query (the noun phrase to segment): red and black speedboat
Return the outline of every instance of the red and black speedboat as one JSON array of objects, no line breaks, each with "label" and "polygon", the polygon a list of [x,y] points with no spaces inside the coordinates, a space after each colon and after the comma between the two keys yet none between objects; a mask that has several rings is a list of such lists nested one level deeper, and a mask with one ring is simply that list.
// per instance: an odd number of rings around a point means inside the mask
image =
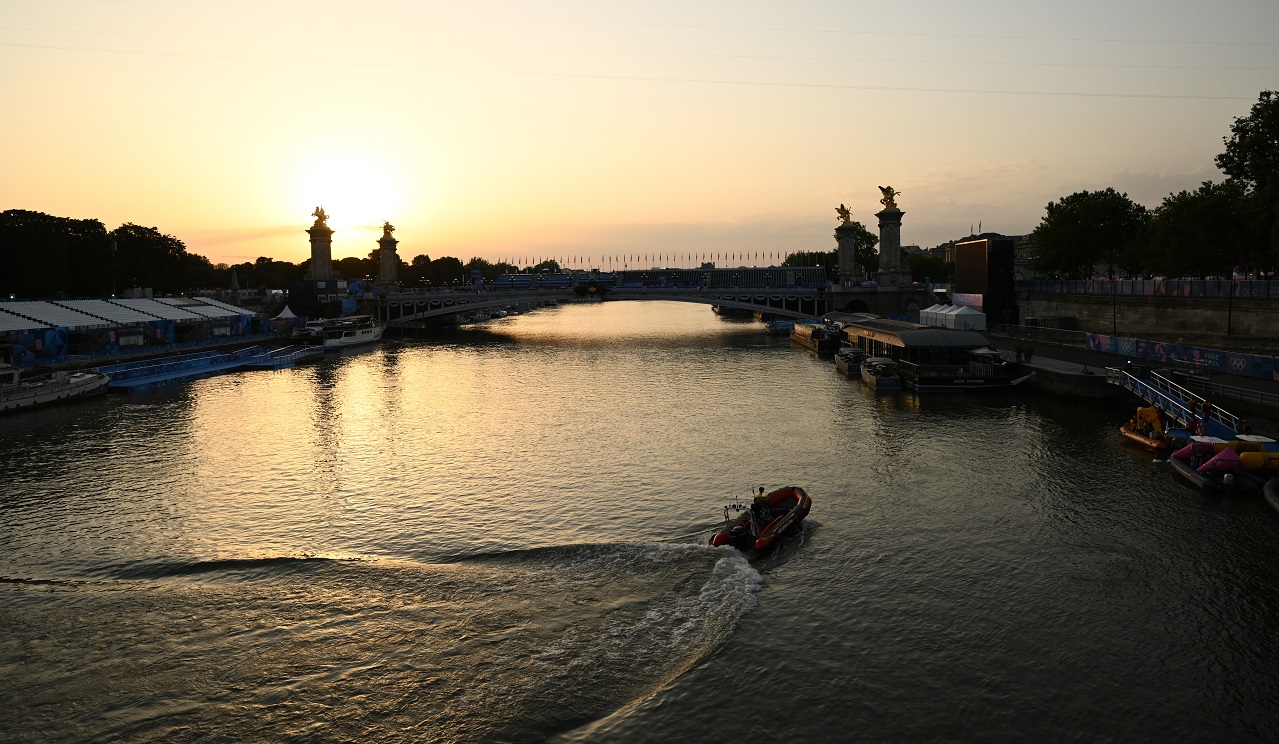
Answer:
[{"label": "red and black speedboat", "polygon": [[[710,544],[717,546],[733,546],[745,552],[761,553],[776,545],[785,533],[801,528],[802,521],[811,509],[811,499],[802,487],[786,486],[755,498],[749,506],[734,504],[725,507],[725,525],[711,537]],[[740,512],[734,519],[731,515],[732,509]]]}]

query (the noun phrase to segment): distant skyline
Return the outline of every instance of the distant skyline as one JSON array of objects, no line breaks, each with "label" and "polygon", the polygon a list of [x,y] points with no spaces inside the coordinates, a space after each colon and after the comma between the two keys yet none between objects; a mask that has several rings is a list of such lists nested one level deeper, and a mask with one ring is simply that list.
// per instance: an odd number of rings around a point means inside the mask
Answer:
[{"label": "distant skyline", "polygon": [[617,4],[565,0],[533,2],[209,0],[0,0],[0,94],[6,102],[0,130],[5,145],[0,207],[156,227],[216,263],[309,258],[306,230],[316,205],[332,214],[335,259],[369,254],[386,219],[397,226],[400,254],[512,260],[570,255],[759,253],[834,250],[835,207],[842,203],[874,232],[882,184],[900,190],[903,243],[927,247],[968,234],[971,225],[1011,235],[1033,231],[1048,202],[1077,191],[1114,187],[1151,208],[1171,193],[1223,178],[1213,163],[1234,118],[1246,115],[1261,91],[1279,89],[1279,5],[1270,0],[1013,3],[729,2]]}]

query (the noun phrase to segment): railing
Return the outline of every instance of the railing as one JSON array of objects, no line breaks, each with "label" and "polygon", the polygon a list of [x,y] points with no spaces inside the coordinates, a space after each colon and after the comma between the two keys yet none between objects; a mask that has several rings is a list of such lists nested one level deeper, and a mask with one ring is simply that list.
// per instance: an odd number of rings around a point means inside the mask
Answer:
[{"label": "railing", "polygon": [[[1123,386],[1183,424],[1189,425],[1192,419],[1192,410],[1186,401],[1194,401],[1196,411],[1201,412],[1205,401],[1202,397],[1157,373],[1153,373],[1145,381],[1119,368],[1107,368],[1106,376],[1108,382]],[[1239,430],[1239,417],[1224,410],[1211,405],[1208,420],[1205,424],[1203,433],[1224,438],[1232,436]]]},{"label": "railing", "polygon": [[1279,408],[1279,395],[1213,383],[1205,379],[1191,376],[1187,376],[1182,379],[1183,386],[1201,393],[1206,396],[1210,395],[1217,398],[1223,398],[1235,400],[1249,404]]},{"label": "railing", "polygon": [[1198,280],[1176,279],[1088,279],[1084,280],[1028,280],[1016,282],[1015,286],[1018,291],[1065,294],[1080,294],[1114,296],[1148,296],[1255,299],[1279,299],[1279,281],[1215,279]]}]

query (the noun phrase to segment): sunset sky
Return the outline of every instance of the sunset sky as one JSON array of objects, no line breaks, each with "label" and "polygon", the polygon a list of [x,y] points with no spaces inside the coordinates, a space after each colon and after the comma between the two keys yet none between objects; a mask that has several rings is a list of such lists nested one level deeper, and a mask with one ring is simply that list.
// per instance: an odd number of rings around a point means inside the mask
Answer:
[{"label": "sunset sky", "polygon": [[1279,4],[1272,0],[1070,0],[1053,4],[988,0],[700,2],[314,0],[0,0],[0,207],[156,227],[216,262],[308,259],[307,227],[317,204],[331,214],[335,258],[369,253],[385,219],[396,225],[400,255],[497,259],[638,253],[763,254],[832,249],[838,204],[875,231],[881,184],[900,190],[903,243],[927,246],[968,234],[971,225],[1012,235],[1030,232],[1047,202],[1073,192],[1113,186],[1151,207],[1169,193],[1221,178],[1213,162],[1235,117],[1245,115],[1262,90],[1279,88]]}]

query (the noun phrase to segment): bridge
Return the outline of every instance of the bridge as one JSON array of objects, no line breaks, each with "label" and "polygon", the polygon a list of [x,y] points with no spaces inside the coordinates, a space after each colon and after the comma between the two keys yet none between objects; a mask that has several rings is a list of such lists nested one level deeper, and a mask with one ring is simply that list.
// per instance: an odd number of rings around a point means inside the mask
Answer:
[{"label": "bridge", "polygon": [[882,287],[871,283],[854,287],[842,287],[827,281],[823,267],[740,267],[733,269],[661,269],[528,275],[501,275],[496,283],[467,289],[423,290],[391,290],[380,296],[371,311],[391,326],[411,325],[434,318],[504,308],[511,305],[535,307],[560,301],[598,300],[667,301],[703,304],[724,309],[760,313],[774,317],[798,319],[821,316],[830,311],[875,313],[884,316],[917,319],[920,310],[938,303],[938,298],[928,286]]},{"label": "bridge", "polygon": [[830,302],[831,296],[824,288],[767,288],[705,289],[681,287],[617,287],[587,283],[574,286],[530,289],[486,289],[482,291],[391,292],[379,298],[374,310],[379,319],[391,326],[406,325],[429,319],[474,312],[501,309],[513,305],[541,306],[553,303],[592,300],[623,301],[627,300],[687,302],[750,312],[758,311],[781,318],[796,319],[818,317],[835,308]]}]

